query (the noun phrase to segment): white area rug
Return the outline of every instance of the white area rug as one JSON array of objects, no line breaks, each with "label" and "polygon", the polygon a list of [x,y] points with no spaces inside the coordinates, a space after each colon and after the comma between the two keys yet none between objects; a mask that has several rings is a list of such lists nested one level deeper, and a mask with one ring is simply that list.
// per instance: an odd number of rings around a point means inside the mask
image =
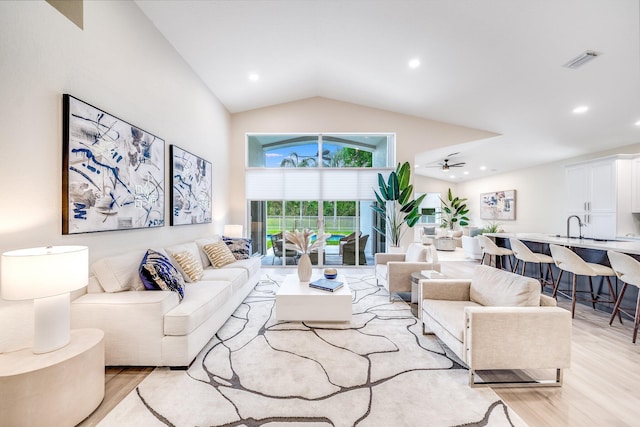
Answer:
[{"label": "white area rug", "polygon": [[186,371],[157,368],[101,422],[100,426],[364,426],[526,426],[524,422],[488,388],[471,389],[467,384],[468,371],[445,353],[442,344],[432,335],[422,335],[421,323],[412,315],[408,305],[400,301],[390,302],[386,290],[376,286],[372,276],[358,277],[346,275],[353,294],[353,318],[350,324],[279,322],[275,320],[274,295],[282,276],[265,277]]}]

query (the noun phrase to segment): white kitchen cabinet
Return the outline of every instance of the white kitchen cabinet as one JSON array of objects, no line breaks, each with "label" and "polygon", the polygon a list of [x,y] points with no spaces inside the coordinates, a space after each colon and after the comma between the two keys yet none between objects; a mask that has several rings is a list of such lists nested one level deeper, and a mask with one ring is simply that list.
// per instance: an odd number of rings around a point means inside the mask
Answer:
[{"label": "white kitchen cabinet", "polygon": [[[631,212],[631,160],[626,156],[615,156],[572,165],[566,166],[567,200],[567,215],[578,215],[583,223],[583,236],[602,239],[613,239],[618,236],[633,232],[633,220]],[[577,236],[576,226],[572,224],[572,235]]]},{"label": "white kitchen cabinet", "polygon": [[637,157],[632,160],[632,183],[631,187],[632,195],[632,212],[636,213],[640,213],[640,157]]}]

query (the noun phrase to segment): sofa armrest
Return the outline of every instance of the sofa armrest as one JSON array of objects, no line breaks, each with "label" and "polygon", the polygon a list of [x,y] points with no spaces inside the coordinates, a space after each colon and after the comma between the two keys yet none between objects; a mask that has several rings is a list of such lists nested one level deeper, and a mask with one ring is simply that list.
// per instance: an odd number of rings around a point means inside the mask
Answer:
[{"label": "sofa armrest", "polygon": [[374,263],[377,264],[386,264],[390,261],[404,261],[405,257],[405,253],[376,253],[374,256]]},{"label": "sofa armrest", "polygon": [[423,270],[433,270],[440,271],[440,265],[429,262],[405,262],[391,261],[387,263],[387,281],[390,293],[396,292],[411,291],[411,274]]},{"label": "sofa armrest", "polygon": [[465,334],[466,362],[471,370],[496,369],[557,369],[569,367],[571,355],[571,312],[558,307],[488,307],[465,307]]},{"label": "sofa armrest", "polygon": [[420,292],[419,301],[426,299],[455,301],[470,301],[470,291],[471,279],[422,279],[419,286]]}]

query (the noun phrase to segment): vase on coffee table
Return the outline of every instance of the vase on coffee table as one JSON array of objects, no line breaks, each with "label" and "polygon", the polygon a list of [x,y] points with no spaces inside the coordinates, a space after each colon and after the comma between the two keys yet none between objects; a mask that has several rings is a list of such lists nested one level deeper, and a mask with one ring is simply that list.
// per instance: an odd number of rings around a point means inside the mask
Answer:
[{"label": "vase on coffee table", "polygon": [[300,282],[309,282],[311,277],[312,271],[312,264],[309,256],[307,253],[303,253],[300,257],[298,263],[298,267],[297,271]]}]

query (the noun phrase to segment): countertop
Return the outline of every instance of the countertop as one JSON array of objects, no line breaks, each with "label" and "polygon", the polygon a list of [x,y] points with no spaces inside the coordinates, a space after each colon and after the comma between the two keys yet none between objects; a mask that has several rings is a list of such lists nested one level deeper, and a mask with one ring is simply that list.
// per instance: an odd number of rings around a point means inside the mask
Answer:
[{"label": "countertop", "polygon": [[601,241],[588,238],[578,239],[580,238],[568,238],[554,235],[550,235],[539,233],[485,233],[486,236],[492,237],[505,238],[507,239],[513,237],[525,241],[555,244],[570,247],[576,247],[600,250],[604,251],[611,250],[629,254],[640,255],[640,241],[636,240],[609,240]]}]

